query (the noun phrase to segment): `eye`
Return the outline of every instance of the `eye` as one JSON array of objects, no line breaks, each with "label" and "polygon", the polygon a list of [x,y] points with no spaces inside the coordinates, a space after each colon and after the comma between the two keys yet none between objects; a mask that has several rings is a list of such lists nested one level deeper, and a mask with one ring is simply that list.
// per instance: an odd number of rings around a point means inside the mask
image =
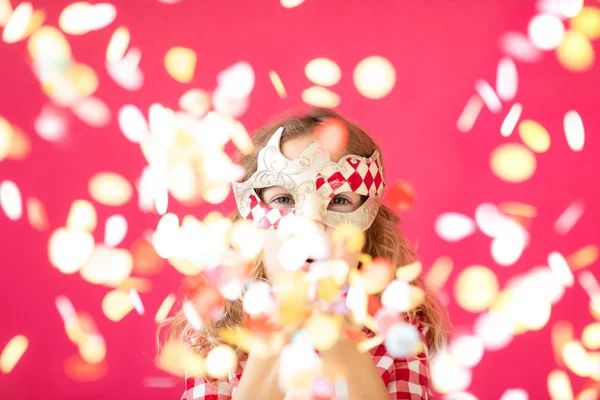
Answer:
[{"label": "eye", "polygon": [[283,204],[287,204],[285,205],[292,204],[293,204],[294,200],[289,196],[280,196],[271,200],[272,203]]},{"label": "eye", "polygon": [[331,200],[331,204],[340,205],[348,205],[352,203],[347,199],[345,197],[337,196]]}]

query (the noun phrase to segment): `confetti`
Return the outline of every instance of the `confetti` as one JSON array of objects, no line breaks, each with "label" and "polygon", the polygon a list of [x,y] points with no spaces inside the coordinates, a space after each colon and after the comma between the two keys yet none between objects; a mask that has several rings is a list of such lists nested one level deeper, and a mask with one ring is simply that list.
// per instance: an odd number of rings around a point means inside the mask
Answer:
[{"label": "confetti", "polygon": [[405,323],[397,323],[388,330],[385,341],[385,349],[395,358],[405,358],[416,354],[420,346],[420,338],[418,330],[414,325]]},{"label": "confetti", "polygon": [[40,114],[35,120],[34,127],[40,137],[50,142],[59,142],[65,140],[67,137],[67,132],[68,124],[63,114],[53,107],[51,106],[44,106]]},{"label": "confetti", "polygon": [[162,269],[163,265],[163,261],[156,251],[151,243],[142,238],[137,238],[131,246],[131,254],[134,260],[134,273],[144,276],[152,276],[158,274]]},{"label": "confetti", "polygon": [[573,72],[583,72],[591,69],[595,61],[595,56],[593,47],[586,35],[573,29],[566,32],[562,41],[556,51],[557,58],[562,66]]},{"label": "confetti", "polygon": [[89,258],[93,252],[94,246],[94,237],[88,232],[75,230],[71,230],[66,228],[59,228],[54,231],[50,237],[48,246],[49,250],[49,257],[51,264],[57,268],[63,273],[68,274],[72,274],[78,271]]},{"label": "confetti", "polygon": [[270,71],[269,73],[269,77],[273,86],[275,89],[280,98],[284,99],[287,98],[287,93],[282,81],[279,75],[276,71]]},{"label": "confetti", "polygon": [[515,264],[519,259],[528,243],[528,234],[516,223],[512,227],[511,232],[493,239],[491,246],[491,253],[492,257],[496,263],[502,266],[509,266]]},{"label": "confetti", "polygon": [[497,276],[489,269],[482,266],[472,266],[466,268],[460,273],[455,282],[454,291],[455,297],[459,305],[464,309],[471,312],[480,312],[489,308],[497,295],[499,286]]},{"label": "confetti", "polygon": [[144,307],[140,296],[136,289],[129,289],[129,297],[132,304],[135,309],[138,313],[140,315],[144,315]]},{"label": "confetti", "polygon": [[410,284],[406,281],[395,279],[386,287],[381,296],[381,302],[384,307],[399,312],[405,312],[413,309],[421,303],[424,297],[424,292],[419,288]]},{"label": "confetti", "polygon": [[247,98],[253,90],[255,83],[255,75],[252,67],[247,61],[240,61],[221,72],[217,76],[217,81],[220,91],[221,89],[226,97],[237,100]]},{"label": "confetti", "polygon": [[129,30],[125,27],[118,27],[115,31],[111,37],[107,48],[106,55],[106,61],[109,63],[114,63],[118,62],[123,59],[129,45],[130,39],[130,35]]},{"label": "confetti", "polygon": [[170,76],[177,81],[183,83],[189,83],[193,78],[197,57],[195,52],[191,49],[180,47],[173,47],[166,53],[164,63],[165,63],[165,67]]},{"label": "confetti", "polygon": [[275,309],[275,301],[271,292],[271,288],[267,282],[261,281],[253,281],[248,285],[243,297],[243,308],[245,312],[251,316],[258,316],[262,314],[270,315]]},{"label": "confetti", "polygon": [[122,215],[116,214],[108,217],[105,223],[105,227],[104,244],[109,247],[116,247],[122,242],[126,235],[128,226],[127,221]]},{"label": "confetti", "polygon": [[182,308],[184,314],[188,323],[196,330],[201,330],[203,325],[200,317],[191,302],[187,301],[184,301]]},{"label": "confetti", "polygon": [[585,327],[582,333],[582,341],[584,345],[588,348],[592,350],[596,350],[600,349],[600,322],[590,324]]},{"label": "confetti", "polygon": [[298,6],[304,2],[304,0],[280,0],[280,4],[285,8],[293,8]]},{"label": "confetti", "polygon": [[158,324],[164,321],[167,317],[169,313],[175,302],[176,298],[175,294],[171,293],[164,299],[160,306],[155,315],[155,322]]},{"label": "confetti", "polygon": [[102,380],[107,375],[108,367],[107,363],[103,361],[97,364],[91,364],[82,359],[78,353],[77,355],[73,355],[67,358],[64,363],[64,370],[67,377],[73,381],[82,382],[94,382]]},{"label": "confetti", "polygon": [[566,113],[564,119],[564,129],[568,145],[572,150],[577,152],[582,150],[584,146],[585,137],[585,133],[584,129],[583,122],[579,114],[576,111],[572,110]]},{"label": "confetti", "polygon": [[118,322],[124,318],[134,308],[131,302],[129,295],[126,291],[118,290],[112,290],[105,295],[102,301],[102,310],[105,316],[110,320],[114,322]]},{"label": "confetti", "polygon": [[160,388],[168,388],[175,387],[179,383],[176,379],[164,377],[145,377],[142,382],[143,387]]},{"label": "confetti", "polygon": [[534,154],[524,146],[517,144],[508,143],[500,146],[493,150],[490,156],[490,165],[493,172],[499,179],[509,182],[516,183],[524,182],[532,177],[536,169],[536,160]]},{"label": "confetti", "polygon": [[550,148],[550,137],[547,130],[540,124],[532,120],[524,120],[519,124],[518,128],[520,136],[523,141],[529,148],[538,153],[544,153]]},{"label": "confetti", "polygon": [[500,399],[501,400],[528,400],[529,398],[527,392],[523,389],[518,388],[514,389],[510,388],[512,389],[507,389],[502,395]]},{"label": "confetti", "polygon": [[127,104],[120,108],[118,115],[118,120],[119,126],[125,137],[133,143],[138,143],[144,139],[149,135],[149,126],[142,112],[134,105]]},{"label": "confetti", "polygon": [[95,174],[90,180],[88,186],[89,191],[92,198],[101,204],[108,206],[120,206],[126,204],[131,198],[133,193],[133,189],[130,183],[119,174],[108,172]]},{"label": "confetti", "polygon": [[[7,158],[13,160],[23,160],[30,154],[31,150],[31,142],[29,138],[18,126],[12,125],[12,136],[10,139],[10,146],[8,150]],[[2,133],[0,133],[0,161],[2,158],[2,138],[1,140]]]},{"label": "confetti", "polygon": [[81,35],[93,31],[101,29],[111,24],[116,16],[116,7],[107,3],[98,3],[93,5],[83,2],[75,2],[64,8],[59,17],[59,26],[64,32],[74,35]]},{"label": "confetti", "polygon": [[501,126],[501,132],[502,136],[507,137],[511,135],[518,122],[522,112],[523,106],[519,103],[515,103],[511,108],[505,118]]},{"label": "confetti", "polygon": [[554,229],[558,234],[563,235],[567,234],[575,225],[579,220],[583,214],[585,209],[584,204],[580,201],[577,200],[570,203],[563,213],[557,219],[554,224]]},{"label": "confetti", "polygon": [[583,347],[579,341],[572,341],[563,346],[562,355],[565,363],[570,370],[577,375],[583,377],[587,377],[592,374],[593,366],[592,361],[586,350]]},{"label": "confetti", "polygon": [[188,89],[180,98],[178,103],[180,108],[188,112],[196,117],[201,117],[205,116],[210,109],[211,103],[211,99],[210,95],[207,91],[200,89]]},{"label": "confetti", "polygon": [[417,279],[420,275],[422,270],[422,263],[417,261],[407,265],[402,266],[396,269],[395,275],[396,279],[403,280],[408,281],[406,282],[411,282]]},{"label": "confetti", "polygon": [[552,50],[558,47],[565,35],[565,28],[563,23],[559,18],[554,15],[548,14],[539,14],[531,19],[528,26],[528,34],[530,39],[534,46],[541,50]]},{"label": "confetti", "polygon": [[88,200],[77,200],[72,203],[67,220],[66,225],[68,229],[86,231],[91,233],[95,230],[97,223],[97,215],[94,206]]},{"label": "confetti", "polygon": [[12,144],[13,136],[13,129],[11,124],[7,120],[0,116],[0,162],[9,155]]},{"label": "confetti", "polygon": [[343,317],[342,315],[328,315],[318,312],[313,312],[306,322],[304,328],[310,337],[314,348],[318,351],[323,351],[332,348],[337,342],[340,335]]},{"label": "confetti", "polygon": [[495,312],[487,312],[478,316],[473,327],[474,334],[483,341],[486,349],[492,351],[499,350],[505,347],[509,344],[513,337],[510,320],[502,314]]},{"label": "confetti", "polygon": [[0,355],[0,369],[3,373],[7,374],[11,372],[22,357],[29,345],[29,340],[23,335],[17,335],[12,338],[6,345]]},{"label": "confetti", "polygon": [[518,87],[518,76],[515,63],[509,58],[504,57],[500,60],[498,65],[497,72],[496,90],[501,100],[508,101],[513,100],[516,95]]},{"label": "confetti", "polygon": [[500,100],[495,92],[488,82],[480,79],[475,82],[475,89],[484,103],[492,113],[497,113],[501,111],[502,107]]},{"label": "confetti", "polygon": [[541,60],[542,54],[531,42],[527,36],[520,33],[512,32],[508,32],[503,35],[500,40],[500,46],[505,53],[516,60],[532,63]]},{"label": "confetti", "polygon": [[394,272],[395,268],[391,261],[382,257],[378,257],[368,264],[364,264],[360,270],[360,275],[362,276],[367,294],[376,294],[382,292],[392,280],[394,277]]},{"label": "confetti", "polygon": [[598,390],[594,388],[587,388],[583,390],[582,390],[577,397],[577,400],[595,400],[598,398],[599,394]]},{"label": "confetti", "polygon": [[78,102],[72,109],[75,115],[90,126],[98,128],[106,126],[110,122],[111,116],[110,108],[101,100],[93,96],[89,96]]},{"label": "confetti", "polygon": [[590,6],[586,6],[576,15],[570,20],[570,24],[572,28],[584,34],[591,40],[595,39],[600,38],[600,9],[596,7]]},{"label": "confetti", "polygon": [[572,18],[576,16],[580,13],[582,9],[584,4],[584,0],[559,0],[559,4],[560,10],[565,17]]},{"label": "confetti", "polygon": [[484,346],[482,341],[478,337],[470,335],[461,335],[450,343],[448,347],[448,351],[461,368],[474,368],[481,360],[484,353]]},{"label": "confetti", "polygon": [[155,363],[158,368],[171,374],[182,378],[186,376],[196,377],[200,377],[204,376],[206,371],[204,358],[193,352],[186,351],[182,342],[178,340],[174,339],[166,343],[163,349]]},{"label": "confetti", "polygon": [[574,277],[572,272],[564,257],[560,253],[556,252],[551,252],[548,257],[548,264],[550,268],[556,275],[562,284],[568,287],[572,286],[574,282]]},{"label": "confetti", "polygon": [[361,251],[365,243],[365,237],[363,232],[355,226],[350,224],[341,224],[332,232],[331,239],[333,246],[339,246],[343,245],[346,251],[351,253],[354,252]]},{"label": "confetti", "polygon": [[92,334],[85,337],[85,339],[80,342],[78,347],[80,355],[84,361],[90,364],[98,364],[105,360],[106,352],[106,345],[104,339],[100,336],[96,334]]},{"label": "confetti", "polygon": [[8,219],[12,221],[16,221],[20,219],[22,215],[22,201],[21,194],[19,189],[15,183],[9,180],[5,180],[0,183],[0,205]]},{"label": "confetti", "polygon": [[9,0],[0,0],[0,27],[5,26],[5,25],[9,19],[13,11]]},{"label": "confetti", "polygon": [[305,68],[305,76],[316,85],[325,86],[332,86],[338,83],[341,78],[341,68],[333,61],[326,58],[317,58],[308,62]]},{"label": "confetti", "polygon": [[339,95],[335,93],[328,89],[321,87],[317,86],[313,86],[303,91],[301,97],[304,102],[315,107],[331,108],[335,108],[339,106],[341,100]]},{"label": "confetti", "polygon": [[432,383],[435,390],[441,393],[452,393],[467,389],[470,385],[472,380],[472,375],[470,369],[461,368],[451,355],[444,351],[430,361],[430,371],[432,379]]},{"label": "confetti", "polygon": [[567,262],[571,269],[575,270],[588,267],[597,261],[600,255],[600,248],[596,245],[589,245],[582,248],[576,252],[567,257]]},{"label": "confetti", "polygon": [[321,122],[320,122],[313,132],[313,135],[324,151],[333,154],[341,154],[346,148],[348,140],[348,130],[345,124],[341,120],[334,118],[328,118]]},{"label": "confetti", "polygon": [[118,286],[129,277],[133,269],[133,259],[131,255],[127,250],[111,248],[98,245],[93,251],[90,258],[80,270],[81,276],[87,281],[93,284],[113,286]]},{"label": "confetti", "polygon": [[5,25],[2,34],[2,40],[6,43],[10,44],[15,43],[25,38],[26,31],[32,19],[33,9],[31,3],[23,2],[18,5],[14,10]]},{"label": "confetti", "polygon": [[360,61],[355,68],[353,74],[354,83],[360,94],[369,99],[379,99],[388,95],[394,87],[396,80],[396,72],[392,63],[385,58],[380,56],[371,56]]},{"label": "confetti", "polygon": [[469,132],[472,128],[483,106],[483,102],[479,96],[475,94],[470,97],[461,114],[457,122],[457,129],[461,132]]},{"label": "confetti", "polygon": [[452,242],[461,240],[471,235],[475,230],[475,225],[470,218],[462,214],[449,212],[442,214],[435,220],[435,230],[439,237],[447,241]]},{"label": "confetti", "polygon": [[105,64],[109,76],[121,87],[130,91],[137,91],[143,86],[144,80],[144,75],[138,66],[141,58],[141,53],[139,49],[131,48],[119,62],[108,62]]},{"label": "confetti", "polygon": [[384,200],[387,206],[391,208],[394,212],[399,213],[410,209],[414,204],[416,196],[416,192],[413,186],[409,183],[405,181],[397,181],[386,190],[385,196]]},{"label": "confetti", "polygon": [[451,258],[446,256],[441,256],[435,260],[429,271],[427,273],[424,279],[425,286],[433,293],[437,293],[445,284],[453,268],[453,262]]}]

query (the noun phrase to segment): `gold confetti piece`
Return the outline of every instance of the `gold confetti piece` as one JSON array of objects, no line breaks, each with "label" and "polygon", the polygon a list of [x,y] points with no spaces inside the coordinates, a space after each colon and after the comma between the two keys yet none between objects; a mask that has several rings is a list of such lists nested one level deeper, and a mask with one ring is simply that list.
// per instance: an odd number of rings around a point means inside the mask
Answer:
[{"label": "gold confetti piece", "polygon": [[111,114],[110,110],[104,102],[98,98],[92,96],[88,96],[77,103],[72,109],[75,115],[81,119],[84,122],[93,127],[101,127],[105,126],[110,122]]},{"label": "gold confetti piece", "polygon": [[318,86],[314,86],[304,90],[301,97],[304,102],[315,107],[335,108],[340,105],[341,100],[339,95],[335,93],[328,89]]},{"label": "gold confetti piece", "polygon": [[10,0],[0,0],[0,27],[1,27],[5,26],[11,15],[13,11],[10,2]]},{"label": "gold confetti piece", "polygon": [[552,50],[558,47],[565,35],[565,30],[563,22],[556,15],[546,14],[539,14],[531,19],[528,26],[528,31],[529,37],[534,46],[541,50]]},{"label": "gold confetti piece", "polygon": [[[8,150],[7,158],[13,160],[22,160],[28,156],[31,150],[31,142],[28,136],[18,127],[16,125],[12,125],[12,136],[10,139],[10,146]],[[2,150],[2,133],[0,132],[0,161],[2,158]],[[0,127],[0,131],[2,130],[2,127]]]},{"label": "gold confetti piece", "polygon": [[574,277],[572,272],[564,257],[560,253],[556,252],[552,252],[548,257],[548,264],[550,268],[554,273],[558,280],[564,285],[568,287],[572,286],[574,282]]},{"label": "gold confetti piece", "polygon": [[98,331],[97,327],[92,318],[88,313],[78,312],[74,318],[66,319],[65,322],[65,330],[68,337],[71,341],[79,346],[85,340],[92,335],[97,335]]},{"label": "gold confetti piece", "polygon": [[219,345],[210,350],[205,360],[206,372],[212,377],[218,379],[223,379],[227,377],[229,373],[235,369],[237,362],[237,356],[232,348],[226,345]]},{"label": "gold confetti piece", "polygon": [[501,126],[501,132],[502,136],[507,137],[511,135],[515,128],[521,115],[522,111],[522,105],[519,103],[514,103],[504,120]]},{"label": "gold confetti piece", "polygon": [[80,270],[81,276],[87,281],[91,283],[100,285],[117,286],[124,282],[129,276],[133,269],[133,258],[127,250],[110,248],[102,246],[96,246],[90,258]]},{"label": "gold confetti piece", "polygon": [[442,256],[437,258],[426,275],[424,279],[425,286],[433,293],[437,293],[445,284],[453,268],[453,262],[451,258],[446,256]]},{"label": "gold confetti piece", "polygon": [[124,178],[116,173],[104,172],[95,175],[89,180],[88,188],[91,196],[98,202],[107,206],[120,206],[126,204],[131,198],[133,193],[133,189],[130,183]]},{"label": "gold confetti piece", "polygon": [[134,289],[138,291],[138,292],[147,293],[151,291],[153,286],[152,281],[148,279],[144,278],[133,277],[129,277],[118,286],[117,285],[117,289],[125,290]]},{"label": "gold confetti piece", "polygon": [[457,127],[458,131],[465,133],[470,131],[474,125],[474,124],[477,119],[484,104],[481,98],[476,93],[470,97],[465,106],[457,122]]},{"label": "gold confetti piece", "polygon": [[418,278],[422,270],[422,266],[421,262],[417,261],[407,265],[400,267],[396,270],[396,279],[404,280],[408,282],[411,282]]},{"label": "gold confetti piece", "polygon": [[590,6],[586,6],[576,15],[570,20],[570,24],[572,28],[584,34],[591,40],[595,39],[600,38],[600,9],[596,7]]},{"label": "gold confetti piece", "polygon": [[384,97],[390,93],[394,86],[396,81],[396,72],[394,66],[386,58],[379,56],[371,56],[360,61],[355,68],[353,74],[354,83],[358,91],[365,97],[371,99],[379,99]]},{"label": "gold confetti piece", "polygon": [[582,341],[584,345],[588,348],[592,350],[596,350],[600,349],[600,322],[590,324],[585,327],[582,333]]},{"label": "gold confetti piece", "polygon": [[231,140],[234,144],[242,153],[248,155],[253,153],[254,146],[250,137],[245,127],[241,122],[236,120],[233,125],[230,135]]},{"label": "gold confetti piece", "polygon": [[560,366],[564,365],[562,354],[563,349],[565,345],[573,340],[573,327],[570,321],[557,321],[552,327],[551,331],[551,335],[553,351],[556,363]]},{"label": "gold confetti piece", "polygon": [[532,120],[523,120],[518,127],[519,133],[521,138],[526,145],[535,152],[542,153],[546,152],[550,146],[550,137],[547,130],[540,124]]},{"label": "gold confetti piece", "polygon": [[71,67],[68,73],[69,78],[74,82],[77,92],[82,98],[92,95],[98,88],[99,82],[97,74],[95,70],[89,66],[81,63],[77,63]]},{"label": "gold confetti piece", "polygon": [[469,369],[464,369],[459,365],[451,354],[445,351],[431,361],[431,371],[432,383],[435,390],[443,394],[459,392],[468,388],[471,383],[471,373]]},{"label": "gold confetti piece", "polygon": [[20,191],[17,186],[13,181],[5,180],[0,183],[0,205],[9,220],[16,221],[21,218],[22,214],[22,200]]},{"label": "gold confetti piece", "polygon": [[335,229],[332,233],[331,239],[334,246],[344,246],[345,250],[349,252],[356,252],[361,251],[364,246],[365,242],[365,237],[363,232],[355,226],[350,224],[342,224]]},{"label": "gold confetti piece", "polygon": [[12,14],[6,23],[2,35],[3,42],[11,44],[15,43],[24,38],[27,29],[33,14],[33,8],[31,4],[32,3],[24,2],[18,5],[14,10]]},{"label": "gold confetti piece", "polygon": [[192,351],[186,351],[183,343],[179,340],[174,339],[167,342],[155,363],[158,368],[169,373],[179,377],[189,376],[192,377],[202,377],[205,373],[205,360],[199,355]]},{"label": "gold confetti piece", "polygon": [[285,88],[281,79],[277,73],[276,71],[270,71],[269,73],[269,77],[279,97],[283,99],[287,97],[287,94]]},{"label": "gold confetti piece", "polygon": [[577,397],[577,400],[597,400],[599,396],[599,393],[597,389],[593,388],[587,388],[583,390],[582,390]]},{"label": "gold confetti piece", "polygon": [[536,159],[532,152],[525,147],[518,144],[508,143],[498,147],[491,153],[490,160],[490,166],[495,175],[500,179],[508,182],[517,183],[523,182],[531,178],[536,169]]},{"label": "gold confetti piece", "polygon": [[163,321],[167,318],[169,312],[173,306],[175,302],[176,298],[175,294],[171,293],[163,300],[159,308],[156,313],[155,317],[155,321],[157,324],[162,322]]},{"label": "gold confetti piece", "polygon": [[576,252],[572,254],[567,257],[567,262],[571,269],[575,270],[588,267],[597,261],[600,255],[600,248],[596,245],[589,245],[582,248]]},{"label": "gold confetti piece", "polygon": [[600,296],[596,296],[590,300],[589,310],[593,317],[597,319],[598,320],[600,320]]},{"label": "gold confetti piece", "polygon": [[39,29],[43,24],[46,18],[45,12],[41,10],[38,10],[33,12],[29,23],[22,37],[23,39],[29,36]]},{"label": "gold confetti piece", "polygon": [[125,54],[129,45],[130,39],[130,34],[127,28],[122,26],[122,27],[117,28],[111,37],[106,52],[106,61],[109,63],[115,63],[121,61]]},{"label": "gold confetti piece", "polygon": [[102,301],[102,309],[105,316],[110,320],[114,322],[118,322],[126,316],[134,308],[127,292],[117,289],[109,292],[105,295]]},{"label": "gold confetti piece", "polygon": [[77,272],[90,257],[94,248],[94,237],[88,232],[75,230],[71,230],[66,228],[59,228],[54,231],[50,237],[48,246],[49,248],[49,258],[52,265],[59,269],[62,273],[69,274]]},{"label": "gold confetti piece", "polygon": [[554,224],[554,228],[557,233],[564,235],[570,231],[579,220],[583,214],[585,208],[584,204],[580,201],[573,201],[557,219]]},{"label": "gold confetti piece", "polygon": [[174,79],[182,83],[189,83],[193,78],[197,57],[195,52],[190,49],[182,47],[173,47],[166,53],[164,62],[168,73]]},{"label": "gold confetti piece", "polygon": [[29,340],[23,335],[17,335],[12,338],[6,345],[0,355],[0,370],[6,374],[10,373],[21,358],[27,349],[29,344]]},{"label": "gold confetti piece", "polygon": [[455,283],[454,290],[455,297],[459,305],[464,309],[471,312],[481,312],[488,308],[493,302],[498,292],[499,287],[497,277],[490,269],[483,266],[471,266],[461,271]]},{"label": "gold confetti piece", "polygon": [[587,377],[591,375],[593,368],[592,362],[587,352],[578,341],[571,341],[564,346],[562,352],[562,356],[565,363],[570,370],[577,375],[583,377]]},{"label": "gold confetti piece", "polygon": [[383,343],[385,340],[385,336],[381,335],[377,335],[373,337],[372,337],[359,342],[356,346],[358,351],[363,353],[369,351]]},{"label": "gold confetti piece", "polygon": [[285,8],[293,8],[298,6],[304,2],[304,0],[280,0],[280,4]]},{"label": "gold confetti piece", "polygon": [[337,343],[340,333],[343,317],[342,315],[335,315],[329,316],[315,311],[306,322],[304,326],[313,343],[314,348],[318,351],[326,350],[332,348]]},{"label": "gold confetti piece", "polygon": [[515,216],[519,216],[527,218],[535,218],[537,215],[537,211],[536,207],[528,204],[517,202],[504,202],[499,205],[500,211],[506,214]]},{"label": "gold confetti piece", "polygon": [[49,229],[49,224],[47,215],[44,204],[38,199],[34,197],[28,197],[26,202],[27,216],[29,222],[31,226],[35,229],[39,231],[44,231]]},{"label": "gold confetti piece", "polygon": [[475,82],[475,89],[485,104],[492,113],[497,113],[502,110],[502,105],[497,95],[494,90],[488,82],[484,80],[480,79]]},{"label": "gold confetti piece", "polygon": [[[51,59],[69,61],[71,57],[71,50],[68,42],[62,33],[56,28],[49,26],[43,26],[33,34],[28,41],[28,50],[32,59],[39,61]],[[54,76],[55,72],[54,70],[50,76]]]},{"label": "gold confetti piece", "polygon": [[106,345],[103,338],[97,334],[93,334],[87,336],[84,340],[80,342],[78,348],[81,356],[83,360],[90,364],[98,364],[102,362],[105,358],[106,354]]},{"label": "gold confetti piece", "polygon": [[210,95],[207,91],[200,89],[188,89],[180,98],[178,103],[180,108],[184,110],[197,117],[203,117],[210,109],[211,103],[211,99]]},{"label": "gold confetti piece", "polygon": [[332,86],[338,83],[341,78],[341,68],[333,61],[326,58],[317,58],[308,62],[305,68],[305,76],[316,85],[325,86]]},{"label": "gold confetti piece", "polygon": [[74,381],[81,382],[94,382],[102,380],[106,376],[108,369],[108,364],[104,361],[97,364],[90,364],[83,360],[79,354],[71,356],[65,360],[64,366],[64,370],[67,377]]},{"label": "gold confetti piece", "polygon": [[595,61],[595,56],[593,47],[588,38],[584,33],[572,29],[567,31],[562,41],[556,51],[557,57],[562,66],[571,71],[576,72],[581,72],[589,70],[593,65]]},{"label": "gold confetti piece", "polygon": [[13,138],[13,128],[11,124],[7,120],[0,116],[0,161],[1,161],[8,156],[11,150]]},{"label": "gold confetti piece", "polygon": [[394,277],[394,267],[389,259],[378,257],[368,264],[363,266],[360,270],[360,275],[362,276],[365,289],[367,294],[377,294],[383,291],[392,280]]},{"label": "gold confetti piece", "polygon": [[518,77],[515,63],[509,58],[506,57],[501,59],[498,65],[497,72],[496,90],[501,100],[508,101],[512,100],[516,95],[518,87]]},{"label": "gold confetti piece", "polygon": [[88,200],[75,200],[70,209],[66,224],[67,228],[74,230],[80,230],[89,232],[93,232],[95,230],[97,223],[97,217],[95,208]]},{"label": "gold confetti piece", "polygon": [[579,114],[576,111],[572,110],[566,113],[564,119],[564,129],[568,145],[572,150],[577,152],[582,150],[584,146],[585,138],[585,133],[584,129],[583,122]]},{"label": "gold confetti piece", "polygon": [[151,276],[155,275],[161,271],[164,263],[160,256],[157,253],[151,243],[142,238],[140,238],[135,240],[131,247],[131,251],[134,261],[134,270],[137,274],[145,276]]}]

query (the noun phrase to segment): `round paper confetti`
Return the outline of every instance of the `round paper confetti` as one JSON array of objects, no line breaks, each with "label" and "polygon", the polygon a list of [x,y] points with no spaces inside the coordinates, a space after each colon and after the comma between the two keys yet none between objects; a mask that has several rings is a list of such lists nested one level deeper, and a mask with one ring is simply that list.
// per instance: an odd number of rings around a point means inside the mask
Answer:
[{"label": "round paper confetti", "polygon": [[395,85],[396,77],[396,73],[393,65],[386,59],[380,56],[372,56],[366,58],[359,62],[354,71],[353,75],[354,83],[360,93],[364,96],[370,99],[379,99],[388,95]]},{"label": "round paper confetti", "polygon": [[490,165],[492,170],[497,177],[507,182],[518,183],[528,180],[534,173],[536,169],[536,160],[534,155],[528,149],[521,145],[515,144],[505,144],[498,147],[491,153],[490,160]]},{"label": "round paper confetti", "polygon": [[341,69],[336,63],[329,59],[325,58],[316,58],[307,63],[305,70],[306,77],[314,83],[314,84],[322,86],[332,86],[338,83],[341,78]]},{"label": "round paper confetti", "polygon": [[223,379],[227,377],[230,372],[234,370],[237,362],[237,357],[234,351],[231,347],[224,345],[219,345],[210,350],[206,358],[205,363],[207,373],[212,377],[218,379]]},{"label": "round paper confetti", "polygon": [[595,59],[594,49],[588,38],[585,34],[575,30],[570,30],[565,33],[564,38],[560,44],[556,51],[557,57],[562,66],[573,72],[581,72],[589,70],[593,66]]},{"label": "round paper confetti", "polygon": [[63,273],[70,274],[77,272],[90,257],[94,249],[94,237],[88,232],[76,230],[72,230],[65,228],[58,228],[50,237],[48,246],[49,250],[49,258],[51,263]]},{"label": "round paper confetti", "polygon": [[419,349],[420,343],[420,337],[417,328],[411,324],[405,323],[397,323],[390,327],[386,334],[385,344],[386,350],[395,358],[405,358],[416,354]]},{"label": "round paper confetti", "polygon": [[497,294],[499,285],[496,275],[488,268],[481,266],[471,266],[463,270],[458,277],[454,289],[455,297],[459,305],[464,309],[471,312],[480,312],[486,309],[491,305]]},{"label": "round paper confetti", "polygon": [[519,124],[518,128],[520,136],[524,143],[535,152],[542,153],[546,152],[550,146],[550,137],[547,130],[540,124],[532,120],[524,120]]},{"label": "round paper confetti", "polygon": [[397,181],[386,190],[385,196],[384,200],[387,206],[391,208],[394,212],[399,213],[411,208],[415,202],[416,194],[414,187],[409,183],[405,181]]},{"label": "round paper confetti", "polygon": [[578,31],[583,33],[591,40],[600,38],[600,8],[592,6],[586,6],[576,15],[570,20],[570,24],[572,28]]},{"label": "round paper confetti", "polygon": [[565,29],[562,21],[556,16],[549,14],[541,14],[536,16],[529,22],[528,31],[529,37],[534,45],[541,50],[552,50],[559,46],[565,33]]},{"label": "round paper confetti", "polygon": [[313,86],[303,91],[301,97],[304,102],[315,107],[331,108],[335,108],[339,106],[341,99],[339,95],[335,93],[328,89],[321,87],[317,86]]},{"label": "round paper confetti", "polygon": [[115,173],[106,172],[97,174],[90,179],[89,184],[89,190],[90,194],[95,200],[104,205],[111,206],[121,206],[128,202],[131,198],[133,193],[133,189],[130,183],[123,177]]}]

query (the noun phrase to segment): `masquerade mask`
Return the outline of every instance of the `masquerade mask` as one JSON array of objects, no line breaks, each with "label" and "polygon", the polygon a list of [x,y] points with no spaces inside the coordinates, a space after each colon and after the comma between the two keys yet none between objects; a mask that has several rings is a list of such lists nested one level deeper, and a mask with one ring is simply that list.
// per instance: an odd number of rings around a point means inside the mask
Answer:
[{"label": "masquerade mask", "polygon": [[[298,216],[314,219],[332,227],[345,223],[354,225],[363,231],[367,230],[374,220],[379,209],[385,185],[379,152],[375,151],[369,158],[353,155],[345,155],[337,162],[332,162],[315,141],[303,151],[299,158],[290,160],[281,153],[280,142],[284,127],[280,127],[271,138],[265,147],[259,151],[257,171],[248,179],[242,183],[233,182],[233,188],[237,206],[242,218],[253,220],[257,226],[267,229],[275,229],[282,218],[292,213]],[[293,209],[275,209],[263,202],[255,190],[272,186],[281,186],[293,196],[295,205]],[[328,204],[336,195],[345,192],[352,192],[368,197],[366,201],[354,211],[345,213],[328,210]]]}]

